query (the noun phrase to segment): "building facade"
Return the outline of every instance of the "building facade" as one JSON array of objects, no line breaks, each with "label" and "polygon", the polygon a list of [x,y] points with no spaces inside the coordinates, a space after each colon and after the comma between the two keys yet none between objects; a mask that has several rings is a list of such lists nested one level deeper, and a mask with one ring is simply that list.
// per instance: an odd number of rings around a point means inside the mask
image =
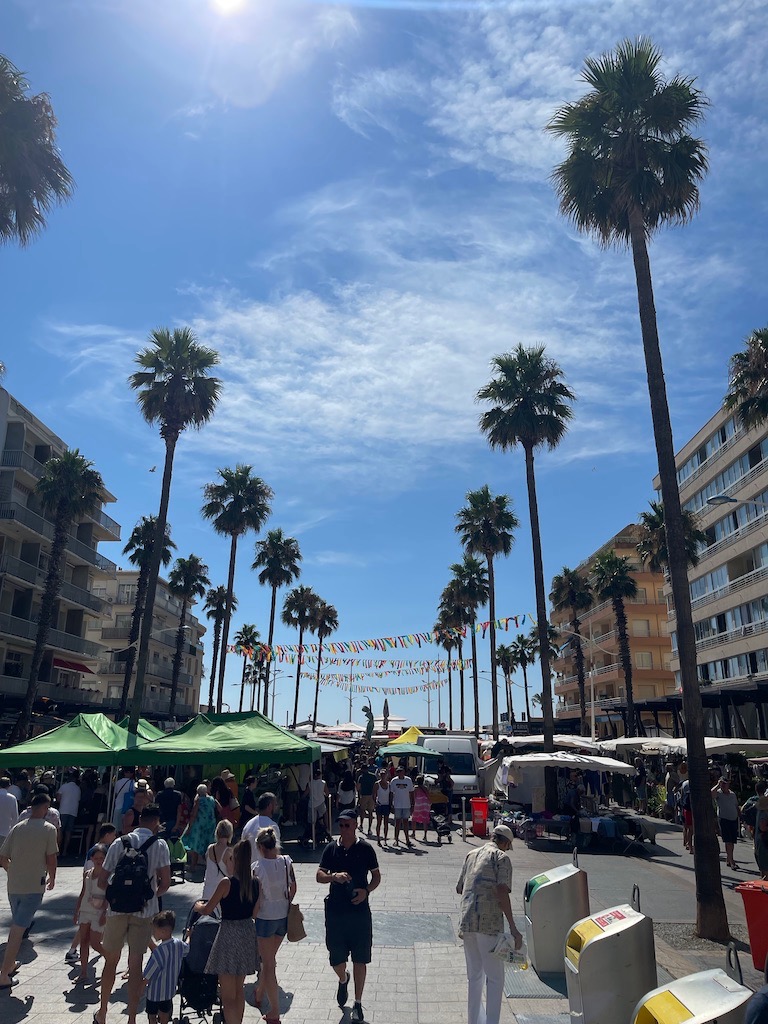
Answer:
[{"label": "building facade", "polygon": [[[721,408],[675,456],[682,506],[694,513],[696,525],[706,536],[699,549],[699,564],[689,571],[698,670],[709,735],[768,737],[763,700],[768,697],[768,427],[746,430],[738,424],[735,415]],[[679,661],[676,655],[676,620],[670,589],[667,585],[668,618],[673,644],[672,666],[679,687]],[[707,504],[713,497],[721,503]]]},{"label": "building facade", "polygon": [[[139,573],[133,570],[118,570],[115,575],[101,580],[93,589],[102,603],[102,615],[89,621],[88,638],[104,652],[97,671],[97,683],[102,695],[102,709],[107,712],[117,709],[122,692],[130,631]],[[169,592],[167,582],[159,577],[157,587],[142,710],[151,717],[162,717],[168,713],[177,630],[180,624],[181,602]],[[198,713],[203,667],[203,654],[201,640],[206,628],[188,611],[184,625],[188,627],[184,647],[174,717],[185,718]],[[133,679],[129,693],[133,693]]]},{"label": "building facade", "polygon": [[[37,622],[53,534],[53,523],[43,515],[35,489],[48,459],[67,450],[64,442],[4,389],[0,388],[0,437],[3,443],[0,471],[0,690],[3,716],[16,713],[25,695],[37,627]],[[116,575],[117,565],[98,550],[99,543],[120,541],[120,526],[100,507],[95,507],[73,527],[66,549],[62,584],[39,677],[39,695],[43,711],[47,701],[54,702],[60,715],[91,708],[102,699],[91,670],[102,648],[90,635],[89,624],[99,620],[105,608],[98,592]],[[101,496],[103,504],[116,501],[106,489]]]},{"label": "building facade", "polygon": [[[645,703],[673,692],[675,687],[663,574],[652,571],[642,563],[637,551],[642,529],[636,524],[629,524],[578,566],[578,571],[590,579],[593,564],[599,554],[613,549],[617,555],[629,558],[633,576],[637,585],[637,597],[625,601],[632,669],[633,693],[638,715],[638,727],[649,734],[671,726],[671,717],[665,709],[661,715],[643,707]],[[606,737],[624,734],[625,728],[626,698],[624,676],[619,659],[619,649],[612,603],[604,600],[579,615],[585,657],[587,716],[591,720],[594,690],[594,718],[597,735]],[[573,649],[569,644],[552,664],[556,719],[560,722],[573,721],[577,733],[580,714],[578,687]],[[571,612],[567,610],[551,612],[551,624],[560,631],[559,643],[564,644],[569,638]]]}]

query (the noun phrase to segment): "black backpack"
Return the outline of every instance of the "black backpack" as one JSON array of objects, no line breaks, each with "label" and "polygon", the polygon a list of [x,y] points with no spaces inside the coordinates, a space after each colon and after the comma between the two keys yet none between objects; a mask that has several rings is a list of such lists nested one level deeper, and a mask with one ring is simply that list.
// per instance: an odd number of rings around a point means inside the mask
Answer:
[{"label": "black backpack", "polygon": [[127,836],[120,837],[125,850],[116,867],[111,881],[106,888],[106,898],[110,908],[115,913],[135,914],[141,912],[154,894],[150,878],[147,851],[157,839],[157,835],[152,835],[139,848],[135,848]]}]

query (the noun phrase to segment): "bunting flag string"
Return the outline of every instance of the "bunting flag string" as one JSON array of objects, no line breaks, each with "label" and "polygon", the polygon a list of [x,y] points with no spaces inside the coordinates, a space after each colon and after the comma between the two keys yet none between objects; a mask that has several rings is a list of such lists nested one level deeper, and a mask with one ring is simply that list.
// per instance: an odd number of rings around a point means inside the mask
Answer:
[{"label": "bunting flag string", "polygon": [[[330,674],[320,676],[321,685],[328,685],[343,689],[348,693],[372,693],[388,695],[409,695],[429,690],[434,691],[446,685],[446,679],[416,686],[390,687],[370,686],[360,682],[367,677],[361,673],[354,673],[351,678],[359,682],[350,682],[350,675]],[[312,680],[316,678],[313,673],[302,673],[302,676]]]},{"label": "bunting flag string", "polygon": [[[429,672],[445,673],[450,663],[446,660],[418,660],[410,661],[382,659],[378,660],[329,658],[323,657],[322,665],[327,666],[348,667],[356,667],[372,670],[384,670],[385,674],[421,674]],[[455,660],[450,661],[451,671],[471,670],[473,663],[472,659]],[[236,645],[228,645],[228,652],[253,658],[253,649]],[[286,654],[282,657],[274,660],[287,664],[295,665],[298,660],[298,654]],[[317,663],[317,656],[307,654],[301,658],[302,664]]]}]

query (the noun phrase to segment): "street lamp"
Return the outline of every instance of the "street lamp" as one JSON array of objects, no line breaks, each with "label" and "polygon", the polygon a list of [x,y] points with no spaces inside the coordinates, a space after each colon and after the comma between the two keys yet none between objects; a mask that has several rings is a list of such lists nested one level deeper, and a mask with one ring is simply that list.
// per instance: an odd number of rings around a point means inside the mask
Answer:
[{"label": "street lamp", "polygon": [[706,500],[706,504],[714,507],[726,505],[742,505],[747,504],[762,508],[768,508],[768,503],[753,499],[739,499],[723,494],[710,497]]}]

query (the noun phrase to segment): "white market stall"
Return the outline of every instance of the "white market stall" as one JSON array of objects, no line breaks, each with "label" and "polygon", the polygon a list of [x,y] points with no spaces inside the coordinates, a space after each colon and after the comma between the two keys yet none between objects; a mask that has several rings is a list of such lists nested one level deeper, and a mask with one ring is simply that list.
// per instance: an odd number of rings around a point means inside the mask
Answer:
[{"label": "white market stall", "polygon": [[634,766],[613,758],[591,754],[587,755],[566,751],[557,751],[549,753],[541,752],[503,757],[497,771],[494,789],[507,795],[509,802],[525,806],[530,804],[535,810],[543,809],[544,771],[548,767],[597,772],[613,772],[629,775],[637,774]]}]

